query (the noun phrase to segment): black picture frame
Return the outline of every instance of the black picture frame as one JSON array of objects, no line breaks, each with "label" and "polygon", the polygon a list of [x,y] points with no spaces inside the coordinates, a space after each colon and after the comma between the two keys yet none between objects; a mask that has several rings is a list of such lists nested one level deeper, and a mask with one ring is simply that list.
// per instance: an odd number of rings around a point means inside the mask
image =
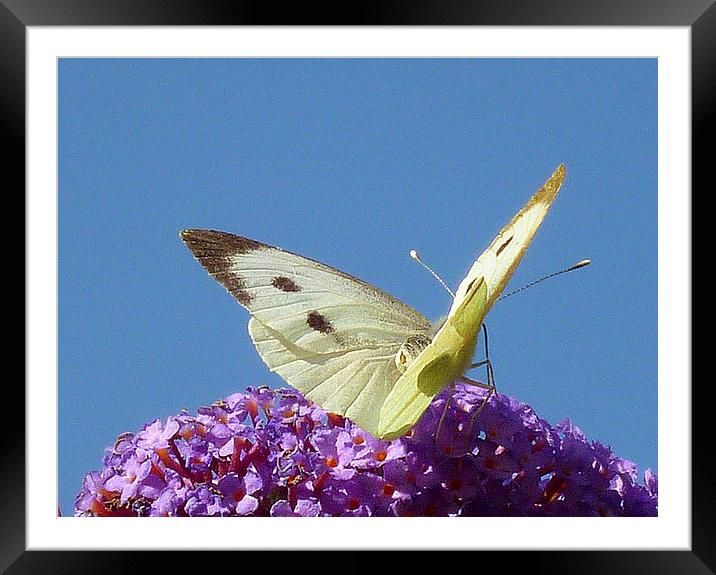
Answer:
[{"label": "black picture frame", "polygon": [[[160,25],[502,25],[615,26],[682,26],[691,28],[692,72],[692,186],[706,188],[708,144],[706,140],[716,99],[716,7],[713,0],[604,0],[595,3],[582,0],[426,0],[409,3],[390,1],[324,5],[297,3],[279,7],[269,2],[209,0],[59,0],[51,3],[40,0],[0,0],[0,68],[2,75],[0,114],[3,138],[7,145],[3,160],[5,180],[5,238],[15,243],[24,237],[24,199],[11,207],[10,201],[25,196],[18,191],[25,186],[25,86],[26,28],[30,26]],[[708,402],[703,384],[692,387],[692,547],[690,551],[565,551],[484,552],[466,559],[474,569],[564,573],[714,573],[716,569],[716,492],[712,486],[716,463],[710,455],[710,434],[706,429]],[[0,518],[0,571],[8,573],[124,573],[144,567],[160,555],[162,569],[186,571],[197,558],[194,554],[134,552],[26,551],[25,537],[25,437],[25,397],[13,401],[5,391],[3,470],[0,476],[3,503]],[[1,287],[10,314],[25,297],[24,275],[13,261],[8,263]],[[215,552],[210,561],[237,561],[235,569],[277,568],[281,565],[257,552],[242,552],[241,556]],[[351,551],[352,556],[336,558],[318,568],[350,569],[353,573],[378,567],[359,555],[367,552]],[[8,359],[23,356],[24,338],[10,336],[5,347]],[[405,554],[401,561],[412,557],[422,561],[422,554]],[[4,389],[20,388],[9,380]],[[236,523],[229,522],[227,528],[241,529]],[[293,562],[283,568],[302,568]],[[9,254],[14,255],[20,250],[15,246]],[[401,569],[410,570],[408,562]]]}]

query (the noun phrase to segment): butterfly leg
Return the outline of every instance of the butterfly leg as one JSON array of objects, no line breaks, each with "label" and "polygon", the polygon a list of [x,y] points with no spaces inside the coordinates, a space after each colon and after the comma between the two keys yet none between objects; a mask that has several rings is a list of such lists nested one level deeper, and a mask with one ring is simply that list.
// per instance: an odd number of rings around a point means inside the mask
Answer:
[{"label": "butterfly leg", "polygon": [[490,390],[494,389],[494,386],[490,384],[481,382],[467,377],[467,376],[462,375],[461,380],[468,384],[472,386]]},{"label": "butterfly leg", "polygon": [[472,380],[463,376],[466,381],[472,385],[488,389],[492,389],[496,391],[496,387],[494,379],[494,370],[489,355],[488,334],[486,325],[483,322],[482,326],[482,330],[484,338],[485,354],[486,359],[480,361],[472,364],[468,368],[469,370],[478,368],[486,365],[487,384],[475,381]]},{"label": "butterfly leg", "polygon": [[435,445],[437,446],[441,428],[448,411],[455,387],[455,383],[451,381],[450,386],[450,390],[448,396],[446,400],[445,405],[437,426],[435,437]]},{"label": "butterfly leg", "polygon": [[483,322],[482,329],[484,338],[485,352],[486,359],[471,365],[469,369],[475,369],[484,365],[486,369],[487,383],[475,381],[463,376],[463,380],[472,385],[488,390],[487,394],[477,410],[472,414],[468,433],[471,433],[476,419],[483,410],[493,395],[496,394],[496,387],[493,367],[489,357],[488,335],[486,326]]},{"label": "butterfly leg", "polygon": [[488,392],[482,402],[478,408],[472,415],[470,420],[469,433],[471,433],[475,422],[477,418],[483,410],[493,395],[496,394],[496,387],[488,387]]},{"label": "butterfly leg", "polygon": [[466,383],[473,386],[489,390],[480,405],[471,416],[469,425],[466,432],[471,435],[475,422],[493,395],[496,394],[496,388],[492,379],[493,376],[488,373],[488,381],[492,382],[489,384],[483,383],[469,378],[463,375],[461,379]]},{"label": "butterfly leg", "polygon": [[[489,356],[488,339],[487,328],[483,322],[482,328],[484,340],[486,359],[470,365],[469,369],[473,369],[485,366],[487,383],[474,380],[464,375],[460,378],[466,383],[476,387],[489,390],[479,407],[471,416],[468,433],[472,432],[475,421],[490,399],[496,392],[496,386],[494,380],[494,372]],[[437,447],[441,428],[446,417],[454,391],[455,383],[451,382],[450,387],[450,391],[440,418],[438,424],[435,437],[435,443]]]}]

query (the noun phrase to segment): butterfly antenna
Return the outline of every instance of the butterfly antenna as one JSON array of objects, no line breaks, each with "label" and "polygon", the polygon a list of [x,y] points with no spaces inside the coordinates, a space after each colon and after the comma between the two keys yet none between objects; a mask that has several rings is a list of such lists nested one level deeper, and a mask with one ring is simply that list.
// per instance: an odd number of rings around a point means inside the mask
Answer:
[{"label": "butterfly antenna", "polygon": [[423,262],[416,250],[411,250],[410,253],[411,258],[412,258],[419,263],[436,278],[439,282],[448,292],[454,299],[455,294],[446,284],[427,264]]},{"label": "butterfly antenna", "polygon": [[511,292],[500,297],[497,301],[503,300],[537,284],[554,277],[562,274],[582,268],[590,264],[592,260],[585,259],[569,267],[547,275],[529,283]]}]

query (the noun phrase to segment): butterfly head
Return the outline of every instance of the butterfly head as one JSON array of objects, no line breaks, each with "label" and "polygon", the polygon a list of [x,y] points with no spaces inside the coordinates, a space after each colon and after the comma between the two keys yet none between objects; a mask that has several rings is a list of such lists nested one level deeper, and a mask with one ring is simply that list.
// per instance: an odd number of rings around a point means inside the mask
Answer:
[{"label": "butterfly head", "polygon": [[408,367],[427,346],[431,343],[431,339],[425,335],[421,334],[417,334],[407,338],[407,339],[401,346],[395,356],[395,363],[397,368],[400,373],[405,373]]}]

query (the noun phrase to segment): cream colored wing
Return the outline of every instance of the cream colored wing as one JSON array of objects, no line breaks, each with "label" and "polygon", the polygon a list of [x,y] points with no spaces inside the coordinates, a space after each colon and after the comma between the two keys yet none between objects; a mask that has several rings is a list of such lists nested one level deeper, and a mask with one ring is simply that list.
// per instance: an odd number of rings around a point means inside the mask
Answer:
[{"label": "cream colored wing", "polygon": [[185,230],[180,236],[204,268],[235,297],[252,315],[249,325],[250,335],[266,365],[323,408],[349,417],[370,433],[376,430],[381,405],[400,375],[393,360],[401,345],[411,336],[429,334],[431,323],[418,312],[380,289],[340,271],[310,259],[249,239],[214,230]]},{"label": "cream colored wing", "polygon": [[450,312],[454,313],[462,302],[471,284],[482,277],[487,284],[487,299],[484,309],[485,315],[498,298],[511,278],[558,193],[566,174],[565,165],[560,165],[542,187],[502,230],[484,252],[479,256],[458,288]]},{"label": "cream colored wing", "polygon": [[348,417],[366,431],[376,436],[381,408],[387,396],[400,376],[394,361],[399,345],[391,344],[366,348],[357,348],[340,352],[315,354],[291,345],[281,334],[267,327],[253,317],[249,320],[249,333],[259,353],[269,368],[325,410]]}]

